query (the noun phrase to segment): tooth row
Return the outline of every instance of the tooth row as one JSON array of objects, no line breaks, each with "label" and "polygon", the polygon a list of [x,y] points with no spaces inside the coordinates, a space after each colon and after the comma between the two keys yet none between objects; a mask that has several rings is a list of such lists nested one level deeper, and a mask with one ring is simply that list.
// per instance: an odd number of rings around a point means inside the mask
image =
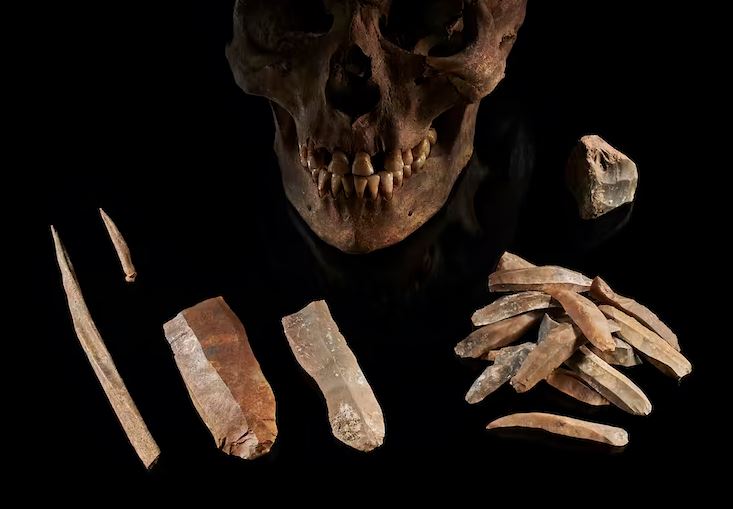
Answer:
[{"label": "tooth row", "polygon": [[410,178],[412,174],[421,170],[430,155],[432,145],[437,144],[437,131],[431,127],[426,137],[414,147],[403,151],[395,150],[389,152],[385,155],[384,170],[375,172],[370,155],[364,152],[357,152],[351,165],[348,157],[344,152],[337,150],[331,155],[330,162],[326,163],[323,151],[315,149],[308,144],[300,144],[299,149],[300,163],[311,175],[321,197],[331,194],[334,198],[343,192],[347,198],[352,197],[376,199],[381,195],[385,200],[391,200],[394,190],[401,187],[405,178]]}]

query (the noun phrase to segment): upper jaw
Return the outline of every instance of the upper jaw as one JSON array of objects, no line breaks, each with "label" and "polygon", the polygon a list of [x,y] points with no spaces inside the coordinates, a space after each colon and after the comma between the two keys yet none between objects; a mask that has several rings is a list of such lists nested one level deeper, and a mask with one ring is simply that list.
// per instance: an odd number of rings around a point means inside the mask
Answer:
[{"label": "upper jaw", "polygon": [[390,201],[402,186],[405,180],[411,178],[413,174],[423,170],[437,142],[438,132],[431,126],[419,143],[412,147],[404,148],[394,148],[390,150],[377,152],[373,156],[362,150],[352,154],[344,150],[336,149],[332,151],[318,147],[317,142],[312,139],[305,139],[298,144],[297,151],[300,165],[311,177],[313,183],[322,199],[337,198],[342,195],[345,199],[362,200],[382,200]]}]

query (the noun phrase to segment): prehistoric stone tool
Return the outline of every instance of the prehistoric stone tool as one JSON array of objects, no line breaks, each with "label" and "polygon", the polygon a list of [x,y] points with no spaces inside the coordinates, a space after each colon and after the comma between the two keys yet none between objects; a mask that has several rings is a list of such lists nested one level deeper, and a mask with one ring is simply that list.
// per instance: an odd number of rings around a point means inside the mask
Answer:
[{"label": "prehistoric stone tool", "polygon": [[300,311],[281,319],[284,331],[296,359],[303,369],[316,381],[326,400],[331,428],[335,437],[346,444],[360,451],[371,451],[383,443],[385,429],[382,411],[355,357],[333,319],[325,301],[317,301],[311,303]]},{"label": "prehistoric stone tool", "polygon": [[593,281],[591,288],[591,295],[596,299],[602,303],[611,305],[632,316],[651,329],[671,345],[675,350],[680,351],[678,339],[674,332],[664,323],[659,319],[657,315],[648,308],[632,299],[615,293],[605,281],[597,276]]},{"label": "prehistoric stone tool", "polygon": [[594,354],[587,347],[583,346],[566,363],[581,379],[615,405],[628,412],[637,415],[648,415],[652,409],[651,403],[644,393],[627,377]]},{"label": "prehistoric stone tool", "polygon": [[174,354],[176,363],[185,383],[192,401],[202,419],[210,431],[219,449],[228,454],[247,459],[254,459],[269,452],[277,436],[275,397],[250,346],[244,327],[222,297],[209,299],[183,311],[164,325],[165,335]]},{"label": "prehistoric stone tool", "polygon": [[601,305],[600,310],[620,325],[619,335],[628,343],[650,360],[655,361],[653,364],[665,373],[680,379],[692,371],[691,363],[679,352],[657,334],[644,326],[635,319],[615,307],[607,305]]},{"label": "prehistoric stone tool", "polygon": [[112,242],[121,264],[125,276],[125,280],[129,283],[134,282],[137,276],[137,272],[133,264],[129,248],[123,236],[112,219],[108,216],[104,210],[100,208],[99,212]]},{"label": "prehistoric stone tool", "polygon": [[480,326],[487,325],[530,311],[550,308],[560,306],[557,302],[552,300],[551,296],[545,293],[533,291],[512,294],[501,297],[490,304],[476,311],[472,316],[472,322],[474,326]]},{"label": "prehistoric stone tool", "polygon": [[569,396],[581,402],[594,406],[605,406],[610,404],[610,402],[593,389],[584,383],[572,372],[565,369],[559,368],[554,371],[546,378],[546,382],[551,386]]},{"label": "prehistoric stone tool", "polygon": [[151,469],[160,455],[160,451],[129,393],[93,320],[85,302],[71,262],[55,228],[50,226],[55,246],[56,255],[70,312],[77,337],[111,405],[136,453],[147,469]]},{"label": "prehistoric stone tool", "polygon": [[505,347],[495,352],[494,364],[485,369],[473,384],[467,393],[465,398],[468,403],[473,404],[478,403],[495,391],[510,379],[516,372],[522,364],[528,355],[535,347],[535,343],[524,343],[520,345]]},{"label": "prehistoric stone tool", "polygon": [[488,424],[487,429],[493,429],[515,427],[540,429],[554,434],[598,442],[620,447],[628,444],[628,435],[626,431],[620,428],[563,416],[545,413],[518,413],[499,418]]},{"label": "prehistoric stone tool", "polygon": [[489,291],[494,292],[541,291],[545,291],[551,288],[560,288],[577,292],[584,292],[589,290],[593,280],[577,272],[562,267],[552,266],[542,266],[502,271],[492,273],[489,277]]},{"label": "prehistoric stone tool", "polygon": [[598,136],[590,135],[582,137],[568,159],[566,171],[566,179],[570,190],[577,202],[581,219],[594,219],[622,205],[633,201],[638,181],[638,169],[633,161]]},{"label": "prehistoric stone tool", "polygon": [[479,358],[485,355],[488,351],[506,346],[516,341],[537,323],[543,317],[543,311],[531,311],[515,317],[505,319],[480,328],[471,333],[467,338],[457,344],[454,350],[457,355],[464,358]]}]

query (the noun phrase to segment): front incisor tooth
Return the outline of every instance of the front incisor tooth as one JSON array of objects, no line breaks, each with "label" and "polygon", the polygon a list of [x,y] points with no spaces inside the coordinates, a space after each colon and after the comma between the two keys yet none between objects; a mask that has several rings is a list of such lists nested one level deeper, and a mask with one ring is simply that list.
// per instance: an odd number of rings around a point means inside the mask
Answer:
[{"label": "front incisor tooth", "polygon": [[331,174],[331,192],[334,199],[338,195],[341,190],[342,186],[342,180],[343,180],[342,176],[335,174]]},{"label": "front incisor tooth", "polygon": [[393,193],[393,173],[383,171],[378,174],[380,179],[379,182],[379,187],[382,195],[387,201],[391,200]]},{"label": "front incisor tooth", "polygon": [[341,183],[346,197],[349,198],[353,195],[354,191],[354,178],[348,175],[341,178]]},{"label": "front incisor tooth", "polygon": [[413,149],[413,155],[414,159],[412,165],[412,171],[415,172],[420,170],[424,165],[429,155],[430,151],[430,141],[426,138]]},{"label": "front incisor tooth", "polygon": [[318,175],[318,186],[319,196],[323,197],[327,194],[330,189],[331,183],[331,174],[325,169],[321,169]]},{"label": "front incisor tooth", "polygon": [[368,177],[367,180],[367,187],[369,191],[369,194],[372,199],[376,199],[378,197],[380,182],[380,175],[376,174]]},{"label": "front incisor tooth", "polygon": [[404,177],[402,168],[398,171],[392,172],[393,178],[393,184],[394,188],[399,188],[402,186],[403,182],[403,177]]},{"label": "front incisor tooth", "polygon": [[401,151],[397,150],[393,150],[386,155],[385,162],[385,170],[390,173],[402,170],[404,164]]},{"label": "front incisor tooth", "polygon": [[330,172],[337,175],[347,175],[350,171],[350,167],[348,158],[343,152],[339,151],[334,151],[331,162],[329,163],[328,170]]},{"label": "front incisor tooth", "polygon": [[359,198],[363,198],[365,190],[367,186],[367,177],[359,176],[354,175],[353,179],[354,181],[354,185],[356,193]]},{"label": "front incisor tooth", "polygon": [[352,170],[353,175],[367,177],[374,174],[374,170],[372,165],[370,156],[364,152],[358,152],[355,157]]},{"label": "front incisor tooth", "polygon": [[437,142],[437,131],[433,128],[432,127],[428,130],[428,134],[427,138],[430,144],[431,145],[435,145]]}]

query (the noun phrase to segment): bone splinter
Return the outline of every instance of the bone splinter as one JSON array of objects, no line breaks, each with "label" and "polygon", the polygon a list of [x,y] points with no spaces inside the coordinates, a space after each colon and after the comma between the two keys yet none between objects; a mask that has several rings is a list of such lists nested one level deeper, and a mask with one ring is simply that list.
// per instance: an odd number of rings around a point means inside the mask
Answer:
[{"label": "bone splinter", "polygon": [[137,272],[133,264],[129,248],[123,236],[113,221],[105,211],[100,208],[99,211],[119,259],[124,273],[126,282],[130,283],[134,282],[137,276]]},{"label": "bone splinter", "polygon": [[100,383],[132,446],[147,469],[152,468],[160,454],[159,448],[145,424],[116,367],[92,318],[84,299],[71,262],[55,228],[50,226],[55,246],[56,255],[71,316],[76,334]]}]

